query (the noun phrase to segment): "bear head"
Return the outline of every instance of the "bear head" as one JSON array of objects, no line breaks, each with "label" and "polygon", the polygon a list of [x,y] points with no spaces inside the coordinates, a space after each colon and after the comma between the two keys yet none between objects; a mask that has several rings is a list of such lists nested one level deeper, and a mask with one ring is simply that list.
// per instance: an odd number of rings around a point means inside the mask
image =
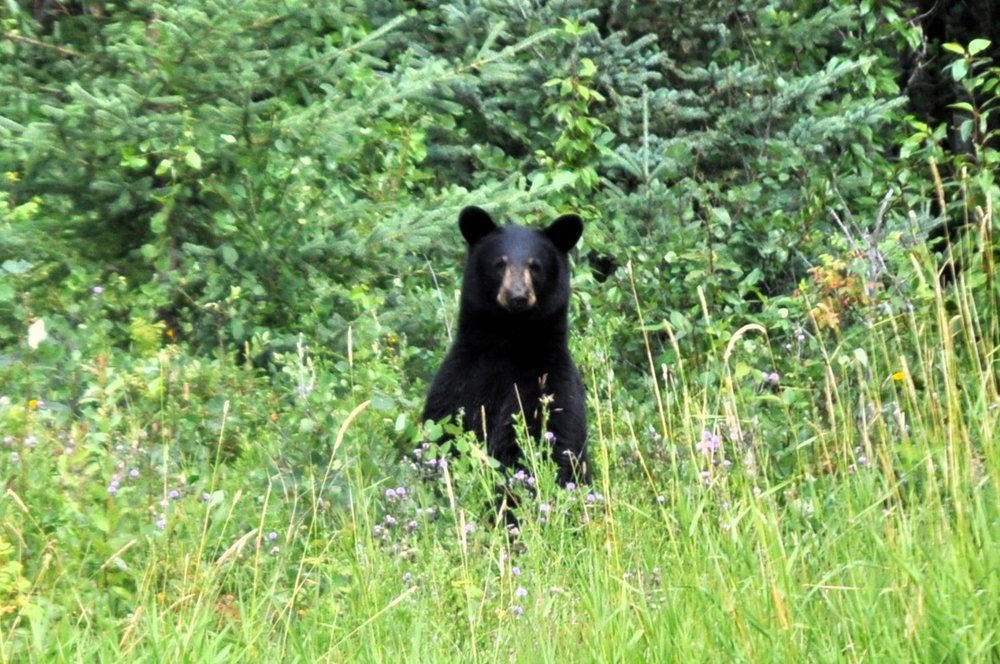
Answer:
[{"label": "bear head", "polygon": [[568,253],[582,236],[583,224],[581,218],[574,214],[561,215],[545,229],[535,229],[514,225],[498,226],[486,211],[474,206],[463,208],[459,216],[459,226],[469,248],[463,279],[462,300],[464,307],[481,311],[491,311],[532,319],[545,318],[564,311],[569,298],[569,268]]}]

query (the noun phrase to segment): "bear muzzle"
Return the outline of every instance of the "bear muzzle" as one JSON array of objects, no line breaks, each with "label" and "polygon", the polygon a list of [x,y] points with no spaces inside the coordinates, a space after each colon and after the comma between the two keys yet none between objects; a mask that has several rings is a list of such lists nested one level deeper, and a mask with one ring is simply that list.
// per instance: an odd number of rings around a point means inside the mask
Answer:
[{"label": "bear muzzle", "polygon": [[504,271],[503,278],[497,297],[498,304],[507,311],[514,313],[524,312],[533,308],[537,303],[537,298],[535,293],[530,269],[526,266],[508,265]]}]

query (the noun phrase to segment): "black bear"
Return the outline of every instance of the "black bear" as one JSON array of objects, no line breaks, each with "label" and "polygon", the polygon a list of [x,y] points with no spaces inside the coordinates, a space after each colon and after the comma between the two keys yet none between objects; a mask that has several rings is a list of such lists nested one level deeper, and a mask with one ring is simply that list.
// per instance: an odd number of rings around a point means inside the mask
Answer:
[{"label": "black bear", "polygon": [[485,445],[488,453],[507,469],[521,466],[522,454],[515,437],[515,416],[523,413],[529,435],[548,447],[558,467],[558,485],[589,481],[584,385],[568,350],[568,314],[570,271],[568,253],[582,236],[582,218],[572,214],[562,215],[543,231],[515,225],[497,226],[486,211],[473,206],[461,210],[458,225],[469,247],[463,276],[457,336],[430,388],[423,414],[423,422],[455,416],[465,430],[474,432]]}]

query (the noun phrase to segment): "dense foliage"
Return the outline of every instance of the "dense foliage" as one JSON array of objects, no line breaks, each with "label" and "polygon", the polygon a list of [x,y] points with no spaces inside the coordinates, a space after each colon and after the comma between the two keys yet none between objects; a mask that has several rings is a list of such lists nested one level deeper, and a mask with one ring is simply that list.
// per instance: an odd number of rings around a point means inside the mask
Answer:
[{"label": "dense foliage", "polygon": [[[590,212],[587,240],[606,265],[641,265],[639,287],[657,309],[696,313],[696,286],[724,311],[745,315],[764,296],[791,291],[834,232],[828,208],[849,205],[860,215],[872,212],[882,194],[874,184],[888,173],[885,142],[872,140],[899,102],[892,57],[899,19],[892,10],[819,3],[786,9],[765,2],[693,9],[680,2],[652,9],[612,2],[602,11],[572,1],[517,11],[505,1],[407,10],[405,2],[312,6],[307,3],[208,3],[96,5],[83,12],[41,5],[38,18],[23,10],[8,17],[2,85],[17,92],[0,109],[9,150],[4,158],[9,204],[23,219],[7,234],[3,254],[32,263],[30,280],[52,280],[73,271],[82,282],[124,278],[135,297],[121,317],[165,325],[196,348],[235,351],[259,333],[290,337],[303,330],[320,345],[342,343],[346,328],[375,308],[392,316],[390,327],[427,343],[442,323],[436,316],[413,314],[427,306],[428,267],[454,258],[453,212],[463,202],[481,202],[520,218],[572,207]],[[23,320],[6,310],[8,341]]]},{"label": "dense foliage", "polygon": [[[820,651],[832,659],[988,659],[999,651],[995,620],[998,469],[996,220],[1000,78],[996,45],[953,19],[990,3],[911,3],[873,0],[685,2],[465,0],[456,2],[195,0],[174,3],[9,1],[0,8],[0,504],[0,659],[84,652],[101,657],[157,656],[159,643],[183,657],[316,657],[350,643],[353,658],[370,661],[407,648],[376,620],[391,609],[442,626],[443,642],[416,631],[414,653],[431,662],[449,645],[518,650],[523,596],[508,556],[518,551],[552,593],[535,604],[545,656],[585,640],[564,634],[547,644],[544,625],[588,624],[598,660],[617,650],[647,660],[712,612],[720,641],[706,651],[794,659]],[[571,342],[588,384],[597,482],[570,495],[537,472],[538,491],[525,491],[524,548],[491,531],[477,510],[493,484],[481,454],[430,473],[418,416],[426,385],[453,331],[462,250],[456,213],[472,203],[500,217],[541,225],[561,212],[579,211],[586,227],[575,261]],[[158,629],[183,623],[191,629],[183,641],[159,640]],[[886,574],[882,579],[845,560],[856,553]],[[942,563],[920,547],[923,538],[948,551]]]}]

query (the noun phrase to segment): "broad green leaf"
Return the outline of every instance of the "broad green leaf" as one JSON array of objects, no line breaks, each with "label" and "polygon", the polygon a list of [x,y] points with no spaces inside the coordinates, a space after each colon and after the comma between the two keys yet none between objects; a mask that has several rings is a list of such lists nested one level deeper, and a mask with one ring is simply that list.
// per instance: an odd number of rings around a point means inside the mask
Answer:
[{"label": "broad green leaf", "polygon": [[964,79],[968,72],[968,65],[967,61],[963,59],[964,60],[956,60],[951,67],[952,76],[955,81],[960,81]]},{"label": "broad green leaf", "polygon": [[551,183],[554,188],[558,190],[568,185],[572,185],[577,181],[577,177],[576,173],[569,171],[559,171],[553,175]]},{"label": "broad green leaf", "polygon": [[986,39],[974,39],[969,43],[968,50],[968,55],[974,56],[981,52],[990,46],[991,41]]},{"label": "broad green leaf", "polygon": [[393,410],[397,407],[394,399],[385,395],[376,394],[372,396],[371,403],[373,409],[380,412],[388,412]]},{"label": "broad green leaf", "polygon": [[168,173],[172,170],[173,166],[173,161],[170,159],[164,159],[157,165],[156,172],[155,170],[156,175],[163,175]]},{"label": "broad green leaf", "polygon": [[964,142],[967,142],[972,134],[973,124],[972,120],[965,120],[960,124],[959,128],[961,140]]},{"label": "broad green leaf", "polygon": [[91,521],[98,530],[103,533],[108,533],[110,529],[110,522],[105,512],[97,510],[91,511]]},{"label": "broad green leaf", "polygon": [[192,168],[196,170],[200,170],[202,166],[202,161],[198,152],[193,149],[189,149],[184,156],[185,163]]},{"label": "broad green leaf", "polygon": [[225,264],[231,267],[237,263],[238,257],[238,252],[231,245],[225,244],[220,247],[221,256]]},{"label": "broad green leaf", "polygon": [[166,228],[166,222],[169,217],[169,211],[165,207],[153,215],[150,221],[150,229],[155,234],[161,234],[165,232]]},{"label": "broad green leaf", "polygon": [[13,275],[19,275],[24,274],[30,270],[32,266],[31,262],[19,259],[10,259],[5,261],[4,261],[1,267],[6,272]]}]

